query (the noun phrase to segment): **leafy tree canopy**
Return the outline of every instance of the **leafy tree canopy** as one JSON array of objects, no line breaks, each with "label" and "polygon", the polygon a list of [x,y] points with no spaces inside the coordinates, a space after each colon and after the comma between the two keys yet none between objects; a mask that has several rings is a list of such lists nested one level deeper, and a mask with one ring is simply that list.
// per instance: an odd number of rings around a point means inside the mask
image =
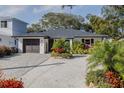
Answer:
[{"label": "leafy tree canopy", "polygon": [[38,23],[34,24],[33,24],[29,27],[28,28],[28,32],[36,32],[43,31],[42,26]]},{"label": "leafy tree canopy", "polygon": [[110,20],[114,25],[115,27],[116,25],[117,30],[119,33],[119,38],[120,38],[124,37],[124,6],[122,5],[112,5],[110,6],[105,6],[102,8],[102,12],[103,16],[106,20]]},{"label": "leafy tree canopy", "polygon": [[52,28],[57,27],[72,28],[75,29],[81,29],[82,23],[84,20],[84,18],[83,17],[70,14],[60,13],[54,13],[50,12],[52,13],[48,13],[44,15],[40,22],[42,23],[43,28],[46,28],[44,29],[49,28],[54,27]]},{"label": "leafy tree canopy", "polygon": [[51,12],[46,14],[41,18],[43,19],[40,19],[39,23],[35,24],[32,24],[28,29],[29,32],[36,31],[46,30],[46,29],[59,27],[68,28],[79,29],[77,30],[81,29],[82,25],[83,21],[84,23],[84,18],[82,16],[78,16],[70,14],[62,13],[55,13]]},{"label": "leafy tree canopy", "polygon": [[94,15],[88,15],[88,17],[87,17],[89,21],[89,24],[92,28],[94,32],[95,30],[95,33],[100,34],[104,34],[108,35],[113,38],[115,38],[119,37],[120,33],[118,32],[118,28],[116,22],[113,22],[115,21],[105,19],[105,18]]},{"label": "leafy tree canopy", "polygon": [[111,18],[112,16],[120,18],[124,18],[124,5],[108,5],[110,6],[105,6],[102,8],[102,12],[103,16],[107,18]]}]

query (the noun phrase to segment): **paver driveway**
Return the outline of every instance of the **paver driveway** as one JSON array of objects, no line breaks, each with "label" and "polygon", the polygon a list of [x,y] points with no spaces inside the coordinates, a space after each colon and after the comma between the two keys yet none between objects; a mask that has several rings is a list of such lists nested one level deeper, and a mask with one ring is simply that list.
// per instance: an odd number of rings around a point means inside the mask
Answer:
[{"label": "paver driveway", "polygon": [[41,55],[43,54],[18,54],[18,55],[8,58],[6,58],[0,59],[0,64],[3,70],[7,75],[8,76],[14,76],[18,78],[22,78],[22,80],[24,83],[24,87],[33,87],[38,88],[38,87],[42,88],[46,87],[44,88],[68,88],[72,87],[77,88],[82,87],[86,87],[85,83],[85,79],[87,68],[87,60],[86,62],[87,57],[86,55],[78,56],[80,57],[75,57],[71,59],[57,59],[51,58],[49,54]]},{"label": "paver driveway", "polygon": [[86,87],[85,83],[85,79],[87,68],[87,61],[86,63],[87,56],[80,56],[82,57],[78,57],[71,59],[58,59],[50,58],[45,62],[41,64],[37,67],[32,70],[23,76],[22,78],[25,83],[25,87],[30,87],[39,88],[37,87],[46,88],[79,88]]},{"label": "paver driveway", "polygon": [[0,69],[2,69],[4,73],[5,76],[9,78],[12,77],[20,78],[21,76],[25,74],[29,71],[31,70],[38,65],[46,61],[51,56],[48,54],[44,54],[46,55],[42,54],[28,53],[24,54],[15,54],[14,56],[2,58],[0,60]]}]

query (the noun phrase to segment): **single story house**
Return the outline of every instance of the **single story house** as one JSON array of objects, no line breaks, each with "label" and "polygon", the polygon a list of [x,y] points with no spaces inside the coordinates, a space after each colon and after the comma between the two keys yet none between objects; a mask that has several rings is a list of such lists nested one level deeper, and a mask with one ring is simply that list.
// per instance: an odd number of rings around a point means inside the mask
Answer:
[{"label": "single story house", "polygon": [[82,30],[67,29],[62,28],[58,28],[54,29],[50,29],[46,31],[40,32],[36,32],[28,33],[21,35],[17,35],[13,37],[18,39],[18,46],[19,52],[27,53],[28,52],[42,53],[42,54],[50,52],[51,49],[54,41],[58,39],[64,38],[65,39],[69,41],[70,43],[70,47],[72,46],[73,40],[77,40],[82,42],[82,43],[91,45],[98,40],[103,40],[108,38],[108,36],[106,35],[99,35],[92,33],[86,32]]}]

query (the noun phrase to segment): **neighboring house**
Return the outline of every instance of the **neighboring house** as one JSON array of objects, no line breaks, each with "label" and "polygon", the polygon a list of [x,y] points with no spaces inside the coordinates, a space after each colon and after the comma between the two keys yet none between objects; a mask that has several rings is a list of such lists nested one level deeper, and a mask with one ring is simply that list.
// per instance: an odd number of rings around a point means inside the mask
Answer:
[{"label": "neighboring house", "polygon": [[9,17],[0,17],[0,45],[3,45],[11,47],[18,47],[18,39],[11,36],[13,36],[19,34],[23,34],[27,32],[27,23],[22,21],[15,18]]},{"label": "neighboring house", "polygon": [[71,29],[58,28],[54,29],[50,29],[46,31],[41,32],[37,32],[27,33],[27,28],[26,30],[27,25],[28,24],[24,22],[15,18],[7,17],[0,17],[0,45],[5,45],[10,47],[14,47],[18,48],[19,52],[24,53],[39,53],[43,54],[49,52],[51,49],[54,41],[58,39],[63,38],[69,41],[70,43],[70,48],[72,45],[73,40],[78,40],[84,43],[85,44],[89,44],[91,45],[98,40],[108,39],[107,38],[109,37],[106,35],[98,35],[93,33],[89,33],[84,31]]}]

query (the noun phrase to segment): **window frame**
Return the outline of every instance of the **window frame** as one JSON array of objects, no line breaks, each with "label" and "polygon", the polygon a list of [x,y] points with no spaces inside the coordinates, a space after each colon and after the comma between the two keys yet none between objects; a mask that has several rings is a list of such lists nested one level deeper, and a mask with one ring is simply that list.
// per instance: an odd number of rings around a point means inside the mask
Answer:
[{"label": "window frame", "polygon": [[2,38],[0,38],[0,42],[2,42]]},{"label": "window frame", "polygon": [[3,28],[8,28],[8,22],[6,21],[0,21],[0,27]]}]

